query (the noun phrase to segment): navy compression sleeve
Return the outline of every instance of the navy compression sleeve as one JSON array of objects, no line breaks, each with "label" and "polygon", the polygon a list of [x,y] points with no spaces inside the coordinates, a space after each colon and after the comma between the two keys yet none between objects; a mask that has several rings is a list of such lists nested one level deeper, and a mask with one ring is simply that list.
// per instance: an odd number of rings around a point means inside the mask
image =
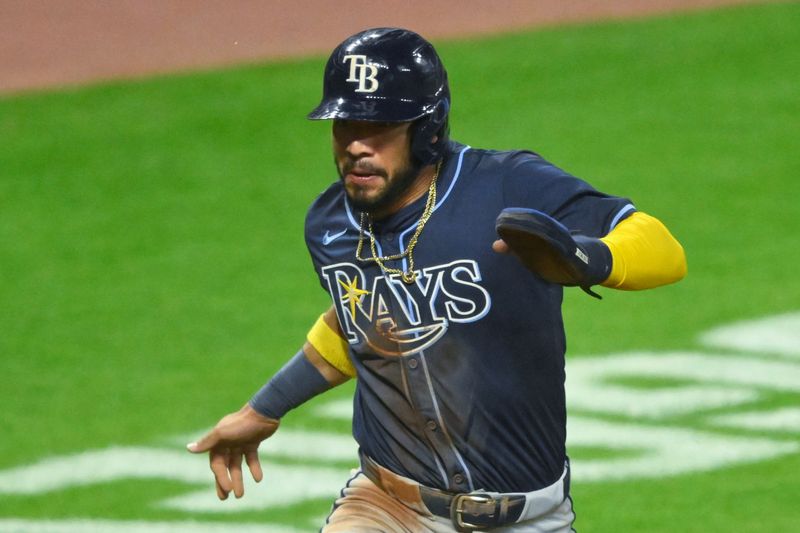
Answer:
[{"label": "navy compression sleeve", "polygon": [[250,399],[249,405],[259,413],[270,418],[279,419],[287,412],[331,387],[329,383],[307,358],[302,349]]}]

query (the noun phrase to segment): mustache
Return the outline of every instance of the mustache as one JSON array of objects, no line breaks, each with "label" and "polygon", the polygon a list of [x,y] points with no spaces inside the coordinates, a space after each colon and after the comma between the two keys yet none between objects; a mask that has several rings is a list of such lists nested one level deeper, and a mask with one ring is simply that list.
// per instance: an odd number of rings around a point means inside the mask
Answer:
[{"label": "mustache", "polygon": [[388,177],[386,170],[368,161],[358,160],[360,161],[352,161],[348,160],[342,165],[341,173],[343,176],[349,173],[366,174],[372,174],[384,177]]}]

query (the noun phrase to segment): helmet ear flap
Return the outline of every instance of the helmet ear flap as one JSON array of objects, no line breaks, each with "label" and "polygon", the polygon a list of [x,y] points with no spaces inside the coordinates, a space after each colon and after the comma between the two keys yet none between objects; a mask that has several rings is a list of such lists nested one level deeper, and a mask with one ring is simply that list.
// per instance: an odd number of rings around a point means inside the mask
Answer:
[{"label": "helmet ear flap", "polygon": [[437,162],[442,157],[448,138],[447,118],[449,109],[449,102],[444,98],[436,104],[432,112],[417,120],[412,127],[411,153],[418,163],[423,166]]}]

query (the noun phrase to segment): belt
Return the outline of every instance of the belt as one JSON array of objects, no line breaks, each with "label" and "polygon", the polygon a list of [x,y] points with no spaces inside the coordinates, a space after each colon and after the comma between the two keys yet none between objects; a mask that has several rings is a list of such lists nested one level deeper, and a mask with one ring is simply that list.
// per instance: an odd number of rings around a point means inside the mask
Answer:
[{"label": "belt", "polygon": [[450,519],[458,532],[466,532],[496,528],[543,515],[553,510],[565,500],[569,492],[569,467],[566,463],[564,472],[558,480],[548,487],[527,493],[501,493],[482,491],[467,493],[452,493],[423,485],[392,472],[376,463],[370,458],[362,453],[361,458],[362,470],[368,479],[387,492],[395,495],[399,492],[408,493],[408,490],[397,490],[400,484],[405,489],[412,487],[418,491],[421,500],[432,514]]},{"label": "belt", "polygon": [[472,531],[489,529],[517,522],[522,514],[526,500],[524,494],[515,494],[493,495],[489,493],[463,493],[453,494],[420,485],[421,499],[433,514],[451,519],[457,531]]}]

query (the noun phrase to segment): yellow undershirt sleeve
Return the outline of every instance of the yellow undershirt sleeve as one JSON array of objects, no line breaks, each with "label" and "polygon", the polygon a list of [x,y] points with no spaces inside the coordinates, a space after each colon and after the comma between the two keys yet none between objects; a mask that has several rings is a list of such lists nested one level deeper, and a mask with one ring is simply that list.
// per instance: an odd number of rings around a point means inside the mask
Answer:
[{"label": "yellow undershirt sleeve", "polygon": [[328,363],[344,374],[350,377],[356,377],[356,372],[348,355],[349,350],[347,342],[333,329],[325,322],[323,313],[309,331],[307,335],[307,340]]},{"label": "yellow undershirt sleeve", "polygon": [[638,290],[652,288],[678,281],[687,274],[687,265],[684,251],[681,245],[658,219],[641,212],[635,212],[616,226],[610,233],[601,239],[610,249],[612,256],[612,270],[610,275],[601,285],[606,287],[624,290]]}]

